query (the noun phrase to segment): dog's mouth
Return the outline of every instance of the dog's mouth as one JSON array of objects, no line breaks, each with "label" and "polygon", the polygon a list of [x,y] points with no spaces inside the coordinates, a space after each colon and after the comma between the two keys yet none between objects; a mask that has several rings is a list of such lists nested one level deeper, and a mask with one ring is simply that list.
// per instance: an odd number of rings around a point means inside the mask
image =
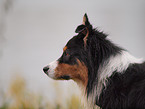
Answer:
[{"label": "dog's mouth", "polygon": [[71,79],[71,77],[67,75],[63,75],[65,76],[61,76],[57,79],[69,80]]}]

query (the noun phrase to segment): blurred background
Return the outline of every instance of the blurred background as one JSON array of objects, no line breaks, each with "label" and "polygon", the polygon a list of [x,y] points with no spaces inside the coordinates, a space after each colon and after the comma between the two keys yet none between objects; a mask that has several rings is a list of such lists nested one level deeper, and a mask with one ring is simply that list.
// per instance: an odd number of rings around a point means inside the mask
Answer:
[{"label": "blurred background", "polygon": [[[17,107],[40,109],[64,109],[62,108],[71,109],[81,109],[80,104],[79,98],[80,92],[76,84],[72,81],[55,81],[49,78],[44,74],[42,70],[44,66],[53,61],[57,59],[61,56],[63,48],[69,39],[76,34],[74,31],[78,25],[82,23],[82,20],[84,13],[87,13],[90,21],[93,26],[98,28],[99,30],[109,34],[108,38],[118,45],[123,47],[129,51],[133,55],[140,58],[145,58],[145,0],[0,0],[0,108],[6,109],[9,108],[19,108]],[[72,102],[76,105],[71,106]]]}]

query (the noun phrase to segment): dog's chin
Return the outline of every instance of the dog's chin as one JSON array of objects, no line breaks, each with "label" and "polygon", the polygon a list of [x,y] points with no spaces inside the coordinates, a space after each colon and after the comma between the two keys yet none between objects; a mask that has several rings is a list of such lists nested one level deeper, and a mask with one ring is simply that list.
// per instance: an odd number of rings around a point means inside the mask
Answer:
[{"label": "dog's chin", "polygon": [[57,79],[54,74],[55,73],[52,73],[48,72],[47,76],[52,79],[57,80]]}]

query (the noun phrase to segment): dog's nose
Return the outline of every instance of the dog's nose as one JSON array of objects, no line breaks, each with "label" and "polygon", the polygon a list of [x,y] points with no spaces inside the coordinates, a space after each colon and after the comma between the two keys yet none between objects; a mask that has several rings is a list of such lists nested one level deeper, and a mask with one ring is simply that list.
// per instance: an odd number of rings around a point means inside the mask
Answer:
[{"label": "dog's nose", "polygon": [[49,67],[44,67],[43,70],[47,75],[47,71],[49,70]]}]

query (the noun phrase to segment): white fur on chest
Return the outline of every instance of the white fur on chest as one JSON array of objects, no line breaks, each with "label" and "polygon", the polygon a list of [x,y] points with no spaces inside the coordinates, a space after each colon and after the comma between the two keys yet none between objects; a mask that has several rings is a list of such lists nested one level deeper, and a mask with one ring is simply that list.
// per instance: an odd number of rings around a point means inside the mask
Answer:
[{"label": "white fur on chest", "polygon": [[126,70],[129,66],[130,64],[137,63],[142,63],[143,61],[142,59],[138,59],[131,55],[128,52],[124,51],[120,52],[122,53],[115,55],[117,56],[112,56],[101,65],[100,66],[98,72],[98,79],[97,90],[96,95],[99,99],[99,97],[102,91],[103,85],[106,86],[107,84],[107,78],[109,78],[115,70],[116,71],[120,73],[121,73]]}]

